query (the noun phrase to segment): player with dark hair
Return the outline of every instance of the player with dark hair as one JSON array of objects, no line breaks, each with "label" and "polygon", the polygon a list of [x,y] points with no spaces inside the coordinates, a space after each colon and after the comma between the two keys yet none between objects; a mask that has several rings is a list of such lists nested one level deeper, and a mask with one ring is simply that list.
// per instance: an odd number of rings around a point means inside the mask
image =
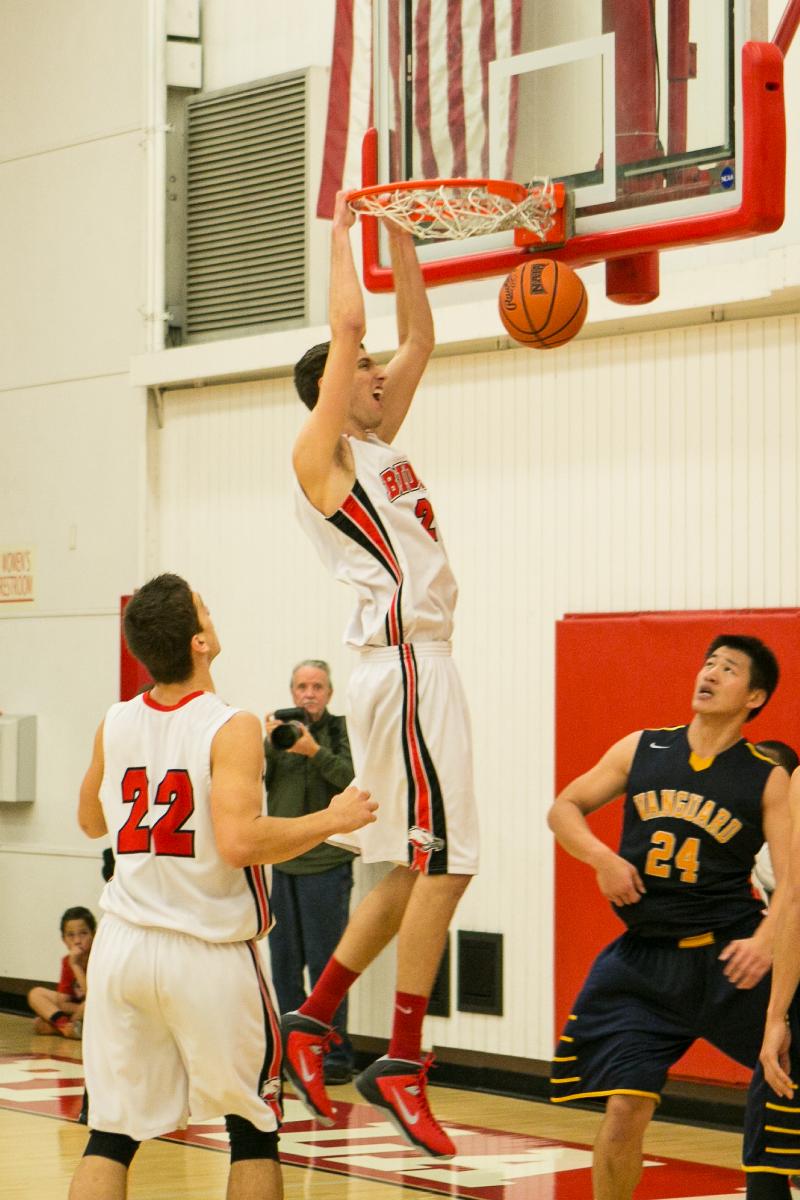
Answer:
[{"label": "player with dark hair", "polygon": [[162,575],[145,584],[129,601],[124,620],[128,645],[157,681],[150,691],[112,706],[97,731],[92,758],[80,791],[79,823],[90,838],[111,834],[117,863],[100,901],[104,914],[91,954],[84,1031],[84,1062],[89,1098],[90,1138],[71,1185],[70,1200],[124,1200],[128,1168],[140,1142],[185,1126],[190,1113],[199,1122],[225,1113],[231,1152],[228,1200],[257,1196],[279,1198],[282,1192],[276,1133],[281,1113],[279,1026],[257,942],[270,929],[269,882],[262,865],[291,858],[336,833],[346,833],[374,820],[375,802],[352,786],[332,799],[327,809],[292,819],[269,817],[263,813],[263,751],[259,720],[216,697],[209,667],[221,648],[207,607],[185,581],[174,575]]},{"label": "player with dark hair", "polygon": [[191,642],[194,635],[202,632],[194,596],[185,581],[176,575],[165,574],[155,578],[137,592],[125,608],[123,621],[125,638],[132,655],[145,665],[153,678],[163,684],[184,681],[192,672]]},{"label": "player with dark hair", "polygon": [[774,654],[761,640],[750,636],[729,634],[719,636],[713,640],[706,653],[706,659],[710,659],[723,647],[744,655],[749,659],[749,677],[750,687],[765,692],[765,698],[762,704],[749,710],[744,719],[745,723],[752,720],[759,714],[777,687],[779,680],[779,666]]},{"label": "player with dark hair", "polygon": [[428,1108],[421,1030],[452,915],[477,866],[477,823],[471,761],[471,737],[464,693],[451,656],[450,643],[457,590],[426,487],[406,456],[392,444],[406,416],[434,345],[432,316],[411,236],[387,224],[395,282],[399,347],[388,364],[381,367],[362,347],[366,316],[349,241],[354,218],[342,193],[337,198],[331,240],[330,342],[310,349],[295,369],[298,390],[310,413],[294,445],[299,520],[331,573],[354,588],[358,603],[345,639],[359,651],[360,661],[349,681],[347,721],[357,780],[381,801],[378,822],[346,842],[368,862],[390,862],[396,866],[357,907],[331,959],[301,1009],[282,1018],[286,1072],[306,1105],[319,1120],[330,1124],[334,1113],[324,1087],[322,1064],[335,1013],[352,983],[397,933],[397,980],[389,1052],[355,1079],[359,1093],[387,1114],[411,1144],[434,1156],[451,1157],[456,1148]]},{"label": "player with dark hair", "polygon": [[[630,1200],[642,1170],[642,1141],[670,1068],[700,1036],[748,1068],[755,1066],[763,1026],[778,899],[765,915],[749,884],[754,857],[766,839],[781,882],[790,825],[787,774],[742,737],[742,725],[765,706],[778,681],[778,665],[772,652],[758,639],[725,634],[714,639],[696,679],[692,701],[694,715],[689,726],[633,732],[613,745],[594,767],[564,788],[550,810],[549,823],[563,849],[595,869],[598,887],[628,928],[597,957],[565,1026],[554,1056],[551,1099],[557,1103],[598,1098],[606,1100],[605,1116],[594,1142],[594,1200]],[[592,834],[586,817],[624,793],[623,829],[618,854]]]},{"label": "player with dark hair", "polygon": [[308,409],[312,412],[316,405],[319,395],[319,382],[324,372],[331,344],[329,340],[309,348],[294,367],[294,383],[299,396]]}]

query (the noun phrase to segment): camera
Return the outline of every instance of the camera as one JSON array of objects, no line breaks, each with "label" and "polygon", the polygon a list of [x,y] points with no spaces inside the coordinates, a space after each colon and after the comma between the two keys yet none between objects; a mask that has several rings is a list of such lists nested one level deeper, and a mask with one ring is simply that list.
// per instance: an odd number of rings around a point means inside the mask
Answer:
[{"label": "camera", "polygon": [[274,710],[273,719],[284,723],[273,730],[270,736],[272,745],[278,749],[285,750],[290,748],[298,740],[302,733],[302,729],[297,726],[307,726],[311,723],[307,712],[301,706]]}]

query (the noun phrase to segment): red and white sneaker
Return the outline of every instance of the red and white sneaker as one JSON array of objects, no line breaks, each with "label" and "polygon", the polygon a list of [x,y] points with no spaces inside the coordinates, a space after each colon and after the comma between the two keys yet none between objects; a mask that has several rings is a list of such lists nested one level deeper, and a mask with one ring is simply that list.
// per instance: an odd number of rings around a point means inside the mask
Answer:
[{"label": "red and white sneaker", "polygon": [[429,1108],[426,1091],[426,1077],[434,1058],[430,1054],[422,1063],[385,1057],[379,1059],[355,1078],[355,1085],[361,1096],[374,1106],[386,1112],[389,1118],[407,1142],[436,1158],[452,1158],[456,1152],[455,1145],[438,1123]]},{"label": "red and white sneaker", "polygon": [[324,1126],[331,1126],[335,1120],[335,1113],[325,1090],[324,1079],[324,1056],[332,1043],[341,1041],[340,1037],[331,1026],[296,1011],[291,1011],[281,1016],[281,1034],[283,1053],[283,1071],[293,1086],[299,1098],[314,1119]]}]

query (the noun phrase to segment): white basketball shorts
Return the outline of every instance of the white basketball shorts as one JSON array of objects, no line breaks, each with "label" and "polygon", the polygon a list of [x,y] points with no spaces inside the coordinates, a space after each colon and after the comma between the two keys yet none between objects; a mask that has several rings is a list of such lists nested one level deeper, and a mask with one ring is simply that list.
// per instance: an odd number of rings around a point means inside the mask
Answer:
[{"label": "white basketball shorts", "polygon": [[475,874],[478,869],[478,822],[473,780],[471,730],[465,694],[447,642],[425,642],[364,649],[348,684],[347,725],[356,773],[353,783],[369,791],[379,803],[377,821],[360,830],[329,839],[358,852],[365,862],[389,862],[407,865],[426,874]]},{"label": "white basketball shorts", "polygon": [[211,943],[180,933],[136,926],[110,914],[101,920],[89,960],[83,1046],[90,1129],[125,1134],[139,1142],[185,1127],[190,1116],[196,1122],[236,1113],[264,1132],[278,1128],[281,1105],[279,1026],[268,977],[257,942]]}]

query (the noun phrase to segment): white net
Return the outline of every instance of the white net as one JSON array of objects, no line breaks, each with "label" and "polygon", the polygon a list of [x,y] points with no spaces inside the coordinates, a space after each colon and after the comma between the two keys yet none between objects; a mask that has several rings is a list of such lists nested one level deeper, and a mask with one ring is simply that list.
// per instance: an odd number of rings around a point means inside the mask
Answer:
[{"label": "white net", "polygon": [[504,183],[494,185],[505,190],[496,192],[488,181],[442,182],[407,186],[391,185],[367,189],[350,197],[350,207],[359,214],[390,219],[420,240],[442,239],[459,240],[523,227],[543,240],[553,223],[557,207],[552,183],[547,179],[536,179],[526,187]]}]

